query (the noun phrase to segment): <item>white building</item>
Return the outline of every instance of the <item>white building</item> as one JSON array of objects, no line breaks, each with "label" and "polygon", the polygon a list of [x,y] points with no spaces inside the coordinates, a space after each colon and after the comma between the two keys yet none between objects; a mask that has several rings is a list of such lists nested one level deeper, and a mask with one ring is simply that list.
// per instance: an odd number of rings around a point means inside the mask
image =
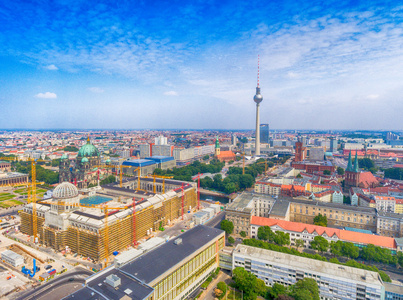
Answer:
[{"label": "white building", "polygon": [[158,136],[160,137],[156,137],[155,140],[155,145],[167,145],[167,138],[163,136]]},{"label": "white building", "polygon": [[15,267],[17,267],[23,264],[24,262],[24,257],[10,250],[7,250],[1,253],[1,259],[7,263]]},{"label": "white building", "polygon": [[384,299],[384,295],[385,291],[382,280],[377,272],[370,271],[312,259],[248,246],[239,244],[233,251],[233,268],[242,267],[264,281],[266,285],[271,286],[275,283],[278,283],[287,286],[293,285],[299,280],[306,278],[312,278],[317,282],[319,289],[321,299],[362,299],[375,300]]}]

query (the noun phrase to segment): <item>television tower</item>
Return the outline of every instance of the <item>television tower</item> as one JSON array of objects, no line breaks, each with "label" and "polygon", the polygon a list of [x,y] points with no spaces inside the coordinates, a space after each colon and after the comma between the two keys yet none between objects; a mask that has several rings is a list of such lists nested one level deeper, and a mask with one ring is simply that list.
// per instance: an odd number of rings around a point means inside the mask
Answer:
[{"label": "television tower", "polygon": [[263,99],[263,97],[260,93],[259,76],[259,70],[260,58],[258,54],[258,66],[257,81],[256,94],[254,97],[254,101],[256,104],[256,118],[255,145],[255,156],[260,155],[260,121],[259,106]]}]

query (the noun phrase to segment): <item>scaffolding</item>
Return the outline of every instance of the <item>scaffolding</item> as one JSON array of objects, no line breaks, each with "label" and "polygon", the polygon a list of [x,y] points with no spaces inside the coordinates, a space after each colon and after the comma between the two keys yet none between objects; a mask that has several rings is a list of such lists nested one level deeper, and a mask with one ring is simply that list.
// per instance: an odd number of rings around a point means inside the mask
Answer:
[{"label": "scaffolding", "polygon": [[[168,226],[172,220],[179,219],[182,215],[183,210],[187,211],[197,206],[197,196],[195,186],[188,185],[168,197],[151,202],[146,199],[135,204],[135,214],[133,214],[133,204],[129,205],[126,209],[114,212],[110,212],[108,220],[108,226],[105,226],[105,217],[101,217],[101,221],[98,230],[91,229],[86,226],[80,226],[76,223],[71,223],[67,230],[60,230],[43,226],[45,218],[39,215],[37,210],[37,224],[40,241],[43,244],[58,250],[62,249],[68,246],[72,252],[99,261],[106,259],[107,253],[111,254],[115,251],[120,251],[132,245],[136,241],[146,237],[152,231],[159,230],[160,226]],[[21,232],[27,234],[32,235],[32,211],[20,211],[21,219]],[[114,214],[119,214],[119,218],[111,218]]]}]

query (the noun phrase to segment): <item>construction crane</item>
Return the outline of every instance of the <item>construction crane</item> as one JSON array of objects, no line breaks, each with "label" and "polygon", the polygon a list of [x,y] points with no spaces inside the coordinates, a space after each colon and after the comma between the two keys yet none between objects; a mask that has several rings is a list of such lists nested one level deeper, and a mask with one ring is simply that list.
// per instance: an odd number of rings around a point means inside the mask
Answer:
[{"label": "construction crane", "polygon": [[152,178],[153,176],[153,192],[156,193],[156,178],[162,178],[163,180],[163,186],[162,193],[165,193],[165,179],[171,179],[174,177],[172,176],[165,176],[155,175],[151,175]]},{"label": "construction crane", "polygon": [[133,198],[133,200],[132,205],[128,205],[127,205],[123,207],[110,207],[106,205],[102,205],[101,208],[104,212],[105,216],[105,233],[104,246],[106,255],[105,262],[105,267],[107,267],[109,263],[110,250],[109,247],[109,230],[108,217],[109,215],[108,210],[114,209],[115,210],[123,210],[127,209],[131,206],[132,206],[133,210],[133,246],[137,245],[136,237],[136,233],[135,210],[135,198]]},{"label": "construction crane", "polygon": [[197,176],[197,177],[193,178],[195,179],[197,178],[198,180],[198,186],[197,195],[197,199],[198,203],[197,210],[200,210],[200,176],[201,176],[199,172]]},{"label": "construction crane", "polygon": [[36,203],[37,199],[36,188],[36,165],[38,161],[45,161],[43,160],[28,158],[31,162],[31,183],[28,188],[28,203],[32,203],[32,205],[33,231],[34,243],[36,242],[37,236],[37,224]]},{"label": "construction crane", "polygon": [[265,166],[265,175],[267,175],[267,162],[265,159],[263,162],[259,162],[256,164],[263,164],[264,162]]},{"label": "construction crane", "polygon": [[[123,166],[122,164],[118,166],[110,165],[97,165],[94,167],[101,168],[113,168],[120,169],[119,176],[120,183],[120,187],[122,187],[123,177],[123,168],[131,168],[131,166]],[[137,171],[138,171],[138,175],[139,179],[138,182],[138,186],[140,186],[140,166],[133,171],[133,173]]]},{"label": "construction crane", "polygon": [[5,160],[14,161],[18,161],[17,157],[0,157],[0,160]]},{"label": "construction crane", "polygon": [[245,152],[242,153],[243,159],[243,169],[242,173],[244,176],[245,172]]}]

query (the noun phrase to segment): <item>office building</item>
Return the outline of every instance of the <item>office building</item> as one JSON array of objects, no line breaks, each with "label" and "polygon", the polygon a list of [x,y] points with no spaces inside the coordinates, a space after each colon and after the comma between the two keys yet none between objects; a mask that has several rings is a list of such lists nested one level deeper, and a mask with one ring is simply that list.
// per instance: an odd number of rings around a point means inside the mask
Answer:
[{"label": "office building", "polygon": [[23,264],[24,264],[24,257],[10,250],[7,250],[1,253],[1,259],[5,262],[15,267],[17,267]]},{"label": "office building", "polygon": [[158,136],[160,137],[156,137],[155,140],[155,145],[167,145],[167,138],[163,136]]},{"label": "office building", "polygon": [[[199,225],[154,249],[117,268],[108,268],[86,279],[84,287],[64,299],[125,299],[148,300],[188,299],[189,295],[206,280],[209,275],[219,266],[219,251],[224,248],[225,238],[225,232],[221,230]],[[98,298],[91,298],[91,293]]]},{"label": "office building", "polygon": [[375,300],[384,299],[385,291],[382,280],[377,272],[370,271],[312,259],[269,250],[257,248],[239,244],[233,251],[233,268],[242,267],[264,281],[267,286],[272,286],[275,282],[287,286],[293,285],[299,280],[306,278],[312,278],[317,282],[321,299],[362,299]]},{"label": "office building", "polygon": [[269,143],[269,124],[260,124],[260,143],[270,144]]}]

